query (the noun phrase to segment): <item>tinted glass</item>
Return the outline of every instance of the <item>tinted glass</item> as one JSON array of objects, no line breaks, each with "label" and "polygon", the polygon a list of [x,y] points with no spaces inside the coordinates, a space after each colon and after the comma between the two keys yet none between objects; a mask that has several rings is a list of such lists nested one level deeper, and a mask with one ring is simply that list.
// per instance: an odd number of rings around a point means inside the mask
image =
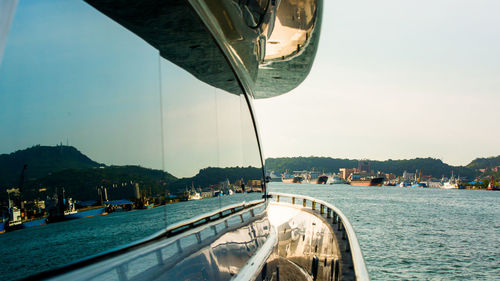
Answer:
[{"label": "tinted glass", "polygon": [[[175,222],[234,204],[261,198],[262,169],[257,140],[248,104],[236,78],[219,50],[188,6],[176,6],[185,22],[202,29],[204,34],[193,35],[201,44],[192,44],[188,38],[179,44],[180,37],[167,28],[164,32],[165,45],[151,41],[131,26],[118,22],[115,16],[81,1],[21,1],[14,17],[0,67],[0,197],[2,209],[2,226],[8,231],[0,235],[0,274],[3,279],[19,278],[43,271],[147,237]],[[181,30],[188,35],[191,30]]]}]

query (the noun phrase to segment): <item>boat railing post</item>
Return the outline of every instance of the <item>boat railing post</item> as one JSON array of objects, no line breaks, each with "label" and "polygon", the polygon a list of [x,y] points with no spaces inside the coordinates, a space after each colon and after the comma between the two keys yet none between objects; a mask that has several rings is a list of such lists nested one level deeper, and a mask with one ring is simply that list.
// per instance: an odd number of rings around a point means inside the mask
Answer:
[{"label": "boat railing post", "polygon": [[315,201],[313,201],[311,202],[312,210],[315,210]]},{"label": "boat railing post", "polygon": [[331,218],[331,209],[329,208],[327,208],[327,218]]},{"label": "boat railing post", "polygon": [[324,206],[322,203],[320,206],[320,214],[323,215],[324,213]]},{"label": "boat railing post", "polygon": [[276,200],[276,202],[279,202],[280,198],[280,195],[277,195]]},{"label": "boat railing post", "polygon": [[339,280],[339,274],[340,276],[339,267],[339,263],[337,259],[334,259],[333,264],[334,277],[333,280],[335,281]]},{"label": "boat railing post", "polygon": [[306,199],[303,199],[303,207],[306,207]]},{"label": "boat railing post", "polygon": [[123,263],[116,268],[118,275],[120,281],[124,281],[128,280],[126,272],[128,271],[128,265],[127,263]]},{"label": "boat railing post", "polygon": [[182,253],[182,248],[181,243],[179,238],[176,242],[177,247],[178,251],[178,253]]},{"label": "boat railing post", "polygon": [[162,254],[161,249],[158,249],[155,251],[158,263],[158,265],[163,265],[164,263]]},{"label": "boat railing post", "polygon": [[292,205],[295,205],[295,197],[292,197]]}]

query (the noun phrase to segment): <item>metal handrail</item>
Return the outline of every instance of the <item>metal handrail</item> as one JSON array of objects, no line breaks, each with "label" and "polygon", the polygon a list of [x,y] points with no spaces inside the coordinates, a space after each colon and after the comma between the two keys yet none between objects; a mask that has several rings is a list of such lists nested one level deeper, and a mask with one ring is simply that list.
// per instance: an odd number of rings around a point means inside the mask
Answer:
[{"label": "metal handrail", "polygon": [[[348,239],[353,263],[356,280],[369,280],[369,276],[363,256],[362,252],[353,227],[350,223],[346,216],[336,207],[322,200],[317,199],[312,197],[294,194],[284,193],[270,192],[269,194],[272,196],[277,196],[279,201],[279,197],[287,197],[292,199],[292,204],[295,204],[295,199],[302,199],[304,208],[306,205],[306,201],[310,201],[312,204],[312,209],[315,210],[315,205],[319,204],[322,213],[325,207],[333,211],[334,217],[336,216],[340,218],[340,223],[342,224]],[[326,215],[329,216],[329,213]]]},{"label": "metal handrail", "polygon": [[[25,278],[25,280],[36,279],[44,279],[53,278],[97,263],[109,259],[116,257],[122,254],[127,253],[165,238],[173,237],[193,229],[219,221],[223,221],[223,219],[232,215],[240,214],[250,212],[253,214],[253,209],[265,201],[264,199],[247,202],[244,202],[226,206],[222,209],[208,212],[196,217],[175,223],[163,230],[157,232],[149,236],[131,243],[93,255],[58,268],[40,272],[34,275]],[[228,210],[229,214],[223,214]],[[211,218],[215,216],[217,218]]]}]

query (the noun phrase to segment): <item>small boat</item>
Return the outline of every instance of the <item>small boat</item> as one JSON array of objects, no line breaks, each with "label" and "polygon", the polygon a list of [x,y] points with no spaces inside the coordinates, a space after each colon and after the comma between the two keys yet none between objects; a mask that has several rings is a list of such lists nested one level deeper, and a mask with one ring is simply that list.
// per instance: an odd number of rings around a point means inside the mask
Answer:
[{"label": "small boat", "polygon": [[405,181],[403,181],[399,183],[399,187],[407,187],[411,185],[407,182]]},{"label": "small boat", "polygon": [[188,195],[188,200],[199,200],[203,198],[201,196],[200,193],[196,192],[190,192],[189,197]]},{"label": "small boat", "polygon": [[65,215],[65,218],[68,219],[75,219],[84,218],[102,215],[106,215],[107,214],[104,207],[98,207],[100,208],[90,209],[92,210],[78,211],[72,212],[71,214]]},{"label": "small boat", "polygon": [[426,188],[428,187],[426,183],[418,182],[420,183],[415,183],[411,185],[411,187],[418,188]]},{"label": "small boat", "polygon": [[[12,206],[8,208],[9,212],[9,216],[8,219],[5,223],[4,227],[6,232],[7,231],[11,231],[21,229],[23,228],[21,214],[21,210],[15,206],[10,205]],[[9,199],[9,204],[11,204],[10,200]]]},{"label": "small boat", "polygon": [[492,180],[490,180],[490,181],[487,188],[489,190],[500,190],[499,186],[494,185],[492,184]]}]

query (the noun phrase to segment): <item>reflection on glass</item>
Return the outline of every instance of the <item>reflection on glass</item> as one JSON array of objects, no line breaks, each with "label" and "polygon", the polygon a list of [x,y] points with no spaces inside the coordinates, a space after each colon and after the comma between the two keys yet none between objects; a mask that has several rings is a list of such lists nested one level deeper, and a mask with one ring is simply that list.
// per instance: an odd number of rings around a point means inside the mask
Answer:
[{"label": "reflection on glass", "polygon": [[266,61],[277,59],[285,59],[300,52],[301,48],[306,44],[313,30],[316,19],[317,6],[316,1],[311,1],[304,0],[300,1],[281,1],[276,13],[276,17],[271,36],[268,40],[266,47]]},{"label": "reflection on glass", "polygon": [[[192,67],[189,72],[170,62],[176,53],[163,54],[140,37],[84,2],[56,0],[52,1],[21,1],[12,24],[0,67],[0,200],[2,210],[1,235],[0,275],[6,279],[20,278],[43,271],[144,238],[175,222],[234,204],[261,198],[263,172],[256,135],[248,104],[235,77],[216,46],[209,49],[205,62],[216,62],[207,79],[200,79],[201,67]],[[225,80],[225,90],[211,86]]]}]

